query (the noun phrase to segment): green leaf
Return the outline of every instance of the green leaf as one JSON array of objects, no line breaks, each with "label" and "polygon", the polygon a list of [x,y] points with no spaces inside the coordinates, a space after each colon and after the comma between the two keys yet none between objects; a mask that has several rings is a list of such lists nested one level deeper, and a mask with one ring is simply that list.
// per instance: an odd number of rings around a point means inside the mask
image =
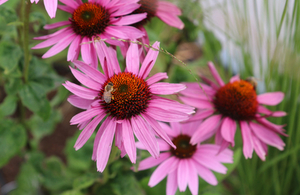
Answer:
[{"label": "green leaf", "polygon": [[16,27],[11,25],[7,25],[10,23],[13,23],[17,21],[18,19],[18,18],[14,10],[14,9],[11,8],[7,6],[2,5],[1,7],[0,5],[0,35],[17,36],[16,29]]},{"label": "green leaf", "polygon": [[22,102],[27,108],[35,113],[40,116],[43,120],[47,120],[49,118],[51,110],[50,102],[48,100],[45,95],[45,90],[41,84],[34,82],[28,82],[30,83],[24,85],[19,92]]},{"label": "green leaf", "polygon": [[25,129],[20,125],[16,124],[14,121],[7,119],[1,121],[0,130],[0,149],[1,147],[0,154],[0,168],[4,165],[25,146],[27,137]]},{"label": "green leaf", "polygon": [[80,191],[76,189],[73,190],[69,190],[62,193],[59,195],[83,195],[85,194]]},{"label": "green leaf", "polygon": [[84,174],[86,175],[82,175],[74,180],[73,184],[73,188],[78,190],[87,188],[91,186],[98,178],[98,174]]},{"label": "green leaf", "polygon": [[10,95],[6,97],[0,106],[0,118],[4,116],[8,116],[14,113],[17,105],[17,101],[18,99],[17,97],[13,95]]},{"label": "green leaf", "polygon": [[79,134],[79,132],[72,137],[72,138],[68,140],[66,145],[65,152],[67,159],[67,163],[69,168],[78,171],[84,171],[88,169],[94,163],[91,159],[92,154],[93,150],[93,145],[94,135],[92,136],[91,137],[83,147],[76,151],[74,148],[74,145],[76,141]]},{"label": "green leaf", "polygon": [[0,68],[1,66],[4,70],[4,74],[8,74],[16,68],[22,56],[22,51],[19,45],[17,45],[11,42],[6,41],[2,41],[1,43],[0,41]]},{"label": "green leaf", "polygon": [[14,95],[22,88],[23,84],[23,83],[21,79],[9,79],[5,84],[5,90],[8,95]]}]

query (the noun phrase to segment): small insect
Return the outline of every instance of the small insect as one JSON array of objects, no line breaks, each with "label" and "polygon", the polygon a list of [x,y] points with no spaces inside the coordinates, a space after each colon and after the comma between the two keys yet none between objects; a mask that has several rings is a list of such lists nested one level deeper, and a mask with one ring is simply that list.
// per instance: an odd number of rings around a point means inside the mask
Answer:
[{"label": "small insect", "polygon": [[110,82],[105,86],[104,91],[102,98],[102,100],[104,100],[108,105],[111,101],[111,99],[114,100],[114,98],[112,94],[112,92],[113,92],[117,89],[114,89],[113,84],[114,83]]},{"label": "small insect", "polygon": [[258,79],[257,79],[254,77],[249,77],[244,80],[248,82],[254,87],[255,90],[258,83]]},{"label": "small insect", "polygon": [[94,42],[94,43],[102,41],[106,41],[106,39],[101,39],[101,37],[97,36],[93,37],[93,40],[91,41],[86,42],[82,42],[80,45],[86,44],[90,44],[90,43]]}]

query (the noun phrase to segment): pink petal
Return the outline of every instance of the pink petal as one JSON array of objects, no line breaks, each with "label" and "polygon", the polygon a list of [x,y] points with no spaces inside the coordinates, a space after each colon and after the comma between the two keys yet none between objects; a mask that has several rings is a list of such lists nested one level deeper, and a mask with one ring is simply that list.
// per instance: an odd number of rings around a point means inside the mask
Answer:
[{"label": "pink petal", "polygon": [[81,36],[76,36],[72,42],[71,43],[69,47],[67,57],[67,61],[72,61],[77,60],[80,52],[80,50]]},{"label": "pink petal", "polygon": [[198,128],[195,133],[192,137],[189,143],[196,144],[205,140],[209,138],[215,133],[216,127],[218,127],[219,124],[222,117],[221,115],[214,115],[204,121]]},{"label": "pink petal", "polygon": [[252,133],[253,144],[254,148],[255,151],[262,161],[266,161],[265,160],[266,151],[265,151],[263,146],[262,145],[261,141]]},{"label": "pink petal", "polygon": [[179,29],[183,29],[184,25],[182,21],[177,17],[178,16],[170,13],[172,13],[169,9],[169,8],[166,10],[161,10],[157,9],[156,16],[166,23],[167,24],[174,27]]},{"label": "pink petal", "polygon": [[182,134],[182,128],[180,123],[176,122],[171,122],[170,124],[172,131],[174,131],[176,135],[178,135]]},{"label": "pink petal", "polygon": [[92,79],[100,84],[104,84],[104,83],[106,80],[106,76],[104,75],[96,69],[88,65],[83,62],[75,60],[74,62],[73,60],[73,62],[75,66],[76,67],[77,67],[88,76]]},{"label": "pink petal", "polygon": [[236,81],[239,81],[240,80],[240,76],[238,74],[234,76],[230,79],[230,83],[232,83]]},{"label": "pink petal", "polygon": [[111,20],[111,24],[119,26],[117,25],[129,25],[134,24],[146,18],[147,17],[147,13],[143,13],[141,14],[132,14],[127,16],[123,16],[113,20]]},{"label": "pink petal", "polygon": [[67,80],[65,84],[62,84],[64,87],[74,94],[82,98],[90,100],[94,100],[98,95],[99,92],[95,91],[91,89],[86,88],[81,86],[79,86],[68,81]]},{"label": "pink petal", "polygon": [[195,161],[194,162],[194,163],[198,173],[202,179],[203,179],[208,183],[212,185],[217,185],[218,182],[216,178],[212,172],[208,169]]},{"label": "pink petal", "polygon": [[130,3],[132,4],[127,4],[122,7],[122,9],[118,9],[118,10],[112,13],[111,14],[110,16],[112,17],[121,16],[129,14],[141,6],[140,4],[136,4]]},{"label": "pink petal", "polygon": [[[215,93],[216,93],[216,89],[212,88],[212,87],[207,85],[203,83],[199,83],[195,82],[196,83],[191,83],[183,82],[187,87],[188,88],[181,92],[181,94],[185,95],[186,92],[186,95],[192,97],[194,96],[193,93],[200,94],[201,94],[202,97],[204,95],[209,97],[211,98],[214,97]],[[218,86],[217,89],[219,88]]]},{"label": "pink petal", "polygon": [[103,133],[100,139],[99,144],[97,150],[97,169],[99,172],[103,172],[104,168],[105,169],[111,150],[113,140],[116,128],[116,123],[112,120],[110,120],[110,121]]},{"label": "pink petal", "polygon": [[84,74],[80,72],[79,71],[74,69],[71,66],[70,69],[75,78],[81,83],[87,87],[92,89],[94,90],[98,90],[99,92],[102,86],[97,82],[96,82]]},{"label": "pink petal", "polygon": [[136,28],[131,26],[109,26],[105,28],[106,33],[110,34],[111,36],[123,39],[137,39],[145,35],[144,34],[144,33]]},{"label": "pink petal", "polygon": [[285,125],[277,125],[270,122],[267,119],[263,118],[256,118],[256,119],[259,123],[263,125],[269,129],[284,136],[289,136],[286,134],[282,132],[286,132],[284,131],[286,130],[282,129]]},{"label": "pink petal", "polygon": [[166,194],[167,195],[174,195],[176,192],[178,186],[177,181],[177,171],[172,171],[174,172],[169,173],[167,179]]},{"label": "pink petal", "polygon": [[150,126],[139,116],[135,116],[137,117],[131,119],[131,120],[133,131],[139,141],[143,143],[151,155],[155,158],[159,157],[159,150],[157,142],[155,137]]},{"label": "pink petal", "polygon": [[196,151],[193,156],[192,158],[200,164],[207,168],[219,173],[226,174],[227,170],[227,168],[219,162],[218,163],[217,159],[212,156],[205,155],[198,151]]},{"label": "pink petal", "polygon": [[176,84],[160,82],[161,83],[155,83],[153,84],[149,87],[151,92],[154,94],[165,95],[170,95],[176,93],[185,89],[186,87],[185,85],[181,84]]},{"label": "pink petal", "polygon": [[195,112],[193,107],[187,106],[189,105],[182,104],[176,101],[172,100],[157,96],[154,96],[152,100],[150,101],[151,107],[155,107],[160,108],[166,110],[170,110],[170,111],[174,110],[188,114],[191,114]]},{"label": "pink petal", "polygon": [[203,144],[199,146],[197,150],[200,154],[210,156],[214,158],[218,161],[220,162],[227,163],[233,163],[233,152],[231,150],[227,149],[223,150],[220,154],[219,152],[220,146],[212,144]]},{"label": "pink petal", "polygon": [[276,105],[280,103],[283,99],[284,97],[284,93],[282,92],[273,92],[269,93],[265,93],[257,96],[257,100],[260,104],[271,105]]},{"label": "pink petal", "polygon": [[58,4],[57,8],[65,12],[72,14],[74,11],[74,9],[68,6]]},{"label": "pink petal", "polygon": [[156,120],[160,121],[169,122],[178,122],[187,120],[189,115],[181,112],[175,111],[169,111],[154,107],[151,107],[151,103],[147,109],[146,114],[148,114],[148,115]]},{"label": "pink petal", "polygon": [[60,2],[61,2],[69,7],[74,8],[72,9],[76,9],[79,5],[76,1],[64,0],[60,0]]},{"label": "pink petal", "polygon": [[180,9],[175,5],[173,3],[165,1],[159,1],[158,4],[158,8],[156,8],[160,11],[164,11],[165,12],[167,11],[175,15],[181,15],[182,13]]},{"label": "pink petal", "polygon": [[193,115],[188,121],[190,122],[195,121],[202,120],[212,115],[215,111],[216,110],[212,110],[208,109],[209,110],[197,110],[196,114]]},{"label": "pink petal", "polygon": [[188,183],[189,169],[187,161],[189,160],[185,159],[181,159],[179,162],[177,172],[178,170],[177,175],[178,175],[177,180],[179,189],[181,192],[185,191],[186,188]]},{"label": "pink petal", "polygon": [[167,174],[172,172],[177,168],[179,160],[175,157],[170,157],[161,164],[158,167],[153,173],[150,178],[148,185],[151,187],[152,187],[159,183],[163,178],[167,176]]},{"label": "pink petal", "polygon": [[152,157],[152,156],[145,159],[140,162],[139,165],[138,169],[139,171],[151,168],[152,167],[156,166],[165,161],[167,161],[165,160],[171,156],[172,155],[168,152],[164,152],[166,153],[162,153],[161,152],[160,157],[156,158],[156,159]]},{"label": "pink petal", "polygon": [[44,29],[48,30],[57,28],[62,26],[69,25],[72,23],[69,21],[60,21],[62,22],[57,22],[52,24],[48,24],[44,26]]},{"label": "pink petal", "polygon": [[277,134],[265,127],[261,125],[256,123],[250,122],[250,126],[252,130],[256,136],[258,138],[262,141],[267,144],[275,147],[279,149],[279,150],[283,150],[285,145],[285,144]]},{"label": "pink petal", "polygon": [[220,87],[216,84],[214,83],[216,82],[212,81],[205,76],[201,74],[199,75],[202,80],[212,88],[215,90],[218,90]]},{"label": "pink petal", "polygon": [[213,76],[217,82],[220,86],[224,86],[225,85],[219,74],[216,69],[213,63],[212,62],[208,62],[208,65],[211,72]]},{"label": "pink petal", "polygon": [[100,137],[101,138],[103,133],[107,126],[111,121],[112,119],[109,117],[107,117],[103,122],[100,127],[98,131],[97,132],[94,142],[93,150],[92,159],[92,160],[96,161],[98,157],[97,154],[97,149],[100,141]]},{"label": "pink petal", "polygon": [[191,193],[195,195],[198,194],[198,185],[199,185],[198,181],[198,177],[197,170],[193,162],[193,161],[188,160],[187,162],[188,162],[189,173],[188,178],[188,183]]},{"label": "pink petal", "polygon": [[79,97],[75,95],[72,95],[68,97],[67,101],[74,106],[78,108],[84,109],[88,109],[91,104],[94,101],[92,100],[87,100]]},{"label": "pink petal", "polygon": [[241,133],[242,133],[243,145],[243,152],[246,159],[248,158],[252,158],[253,149],[254,149],[251,131],[249,127],[247,122],[243,121],[240,121]]},{"label": "pink petal", "polygon": [[126,67],[128,72],[132,72],[133,74],[138,75],[139,69],[139,60],[138,49],[138,45],[136,44],[131,43],[126,55]]},{"label": "pink petal", "polygon": [[202,122],[202,120],[198,120],[200,121],[185,122],[181,123],[178,124],[181,124],[181,134],[185,134],[190,136],[191,138],[192,136],[195,132]]},{"label": "pink petal", "polygon": [[163,79],[167,79],[168,78],[167,73],[156,73],[156,74],[152,76],[146,81],[149,86]]},{"label": "pink petal", "polygon": [[[157,57],[159,53],[159,51],[158,50],[150,49],[146,56],[144,61],[143,62],[139,73],[139,77],[142,77],[140,78],[145,79],[149,74],[156,61]],[[159,45],[160,43],[156,41],[152,46],[153,48],[158,49],[159,49]]]},{"label": "pink petal", "polygon": [[158,135],[160,137],[165,141],[171,146],[174,148],[176,148],[176,147],[172,142],[168,136],[164,130],[163,132],[163,130],[156,120],[155,120],[151,117],[144,113],[141,113],[142,116],[146,121],[153,129]]},{"label": "pink petal", "polygon": [[103,112],[103,110],[102,109],[98,107],[99,108],[92,108],[85,111],[79,113],[72,117],[72,119],[70,121],[71,125],[82,123],[82,122],[87,121],[91,119],[97,115],[100,114],[100,116]]},{"label": "pink petal", "polygon": [[81,148],[83,146],[93,133],[95,129],[97,126],[106,115],[104,111],[101,112],[103,113],[100,113],[86,126],[77,139],[77,140],[74,146],[75,150],[77,150]]},{"label": "pink petal", "polygon": [[123,143],[126,151],[132,163],[136,163],[136,152],[135,141],[131,125],[129,121],[127,120],[123,120],[122,127],[122,131]]},{"label": "pink petal", "polygon": [[236,122],[230,118],[229,117],[225,117],[222,122],[221,127],[221,133],[223,138],[227,141],[231,143],[232,147],[234,146],[235,142],[234,143],[234,138],[236,130]]},{"label": "pink petal", "polygon": [[179,134],[172,129],[171,130],[170,126],[165,123],[159,122],[158,121],[159,124],[162,128],[169,136],[173,137],[177,137]]},{"label": "pink petal", "polygon": [[42,42],[31,48],[32,49],[39,49],[51,46],[57,43],[62,40],[62,37],[65,37],[73,33],[73,30],[71,28],[67,27],[67,28],[62,29],[52,34],[44,36],[38,37],[33,38],[36,40],[49,39],[47,40]]},{"label": "pink petal", "polygon": [[277,117],[281,117],[286,116],[287,113],[283,111],[277,111],[273,112],[264,107],[265,106],[259,105],[257,111],[258,112],[264,114],[268,116]]},{"label": "pink petal", "polygon": [[47,12],[49,14],[50,18],[54,18],[56,14],[57,6],[57,1],[59,0],[44,0],[44,4]]},{"label": "pink petal", "polygon": [[210,109],[214,108],[214,104],[211,101],[199,99],[189,97],[179,96],[179,99],[184,103],[197,108],[202,109]]}]

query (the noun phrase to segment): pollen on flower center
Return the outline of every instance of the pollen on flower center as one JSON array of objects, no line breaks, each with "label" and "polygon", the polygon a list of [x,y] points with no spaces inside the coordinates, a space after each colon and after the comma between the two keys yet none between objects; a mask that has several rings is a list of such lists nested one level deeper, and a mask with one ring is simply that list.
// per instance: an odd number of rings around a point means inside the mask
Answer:
[{"label": "pollen on flower center", "polygon": [[[144,112],[148,106],[150,100],[152,95],[148,86],[146,82],[132,73],[122,72],[112,77],[105,82],[102,89],[99,94],[100,103],[106,111],[108,113],[113,117],[117,118],[118,120],[123,119],[129,119],[132,117]],[[106,103],[103,98],[105,87],[110,81],[113,85],[113,89],[111,93],[111,103]]]},{"label": "pollen on flower center", "polygon": [[75,33],[79,35],[84,36],[90,37],[103,33],[105,29],[109,24],[110,20],[109,19],[110,16],[107,10],[103,7],[95,3],[85,3],[81,5],[73,12],[72,17],[73,18],[69,20],[73,23],[71,25]]},{"label": "pollen on flower center", "polygon": [[145,13],[145,12],[147,13],[147,17],[141,21],[137,23],[133,24],[133,26],[137,27],[145,25],[148,21],[156,15],[156,11],[158,6],[158,0],[141,0],[137,3],[141,4],[141,6],[131,14]]},{"label": "pollen on flower center", "polygon": [[222,87],[218,90],[215,96],[214,103],[217,110],[222,114],[231,118],[235,120],[250,120],[254,118],[257,110],[258,104],[257,99],[257,95],[253,85],[246,81],[240,80],[241,81],[236,81],[232,83],[229,83]]},{"label": "pollen on flower center", "polygon": [[190,158],[194,153],[196,150],[196,145],[192,145],[188,142],[190,142],[190,136],[186,135],[179,135],[179,136],[174,138],[172,141],[176,147],[176,149],[172,148],[171,149],[171,153],[175,156],[182,159],[186,158]]}]

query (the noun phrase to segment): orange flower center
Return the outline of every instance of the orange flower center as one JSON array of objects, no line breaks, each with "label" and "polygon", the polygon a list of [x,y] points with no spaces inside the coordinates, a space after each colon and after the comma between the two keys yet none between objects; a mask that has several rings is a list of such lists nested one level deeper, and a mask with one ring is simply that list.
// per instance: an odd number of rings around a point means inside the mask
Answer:
[{"label": "orange flower center", "polygon": [[147,13],[147,17],[141,21],[137,23],[133,24],[133,26],[137,27],[145,25],[148,21],[149,21],[156,15],[156,11],[158,6],[158,0],[141,0],[137,3],[141,4],[141,6],[131,14],[145,13],[145,12]]},{"label": "orange flower center", "polygon": [[196,150],[196,145],[192,145],[188,142],[190,142],[190,136],[186,135],[179,135],[179,136],[174,138],[172,141],[176,147],[176,149],[172,148],[171,149],[171,153],[175,156],[181,159],[188,158],[192,157]]},{"label": "orange flower center", "polygon": [[109,18],[110,17],[108,11],[103,7],[95,3],[84,3],[77,8],[72,15],[72,19],[69,20],[73,23],[71,25],[75,33],[79,35],[84,36],[90,37],[95,36],[104,32],[105,28],[108,26],[110,21]]},{"label": "orange flower center", "polygon": [[[132,117],[144,112],[148,106],[150,100],[152,95],[146,82],[132,73],[122,72],[112,77],[105,82],[102,89],[99,94],[100,103],[106,111],[108,113],[113,117],[117,118],[118,120],[123,119],[129,119]],[[111,90],[111,100],[112,101],[108,102],[106,97],[110,94],[105,92],[105,87],[110,81],[113,85],[113,88]]]},{"label": "orange flower center", "polygon": [[214,103],[217,110],[222,114],[231,118],[235,120],[250,120],[254,118],[257,111],[258,104],[257,99],[257,95],[253,85],[246,81],[240,80],[241,81],[236,81],[232,83],[229,83],[222,87],[218,90],[215,96]]}]

